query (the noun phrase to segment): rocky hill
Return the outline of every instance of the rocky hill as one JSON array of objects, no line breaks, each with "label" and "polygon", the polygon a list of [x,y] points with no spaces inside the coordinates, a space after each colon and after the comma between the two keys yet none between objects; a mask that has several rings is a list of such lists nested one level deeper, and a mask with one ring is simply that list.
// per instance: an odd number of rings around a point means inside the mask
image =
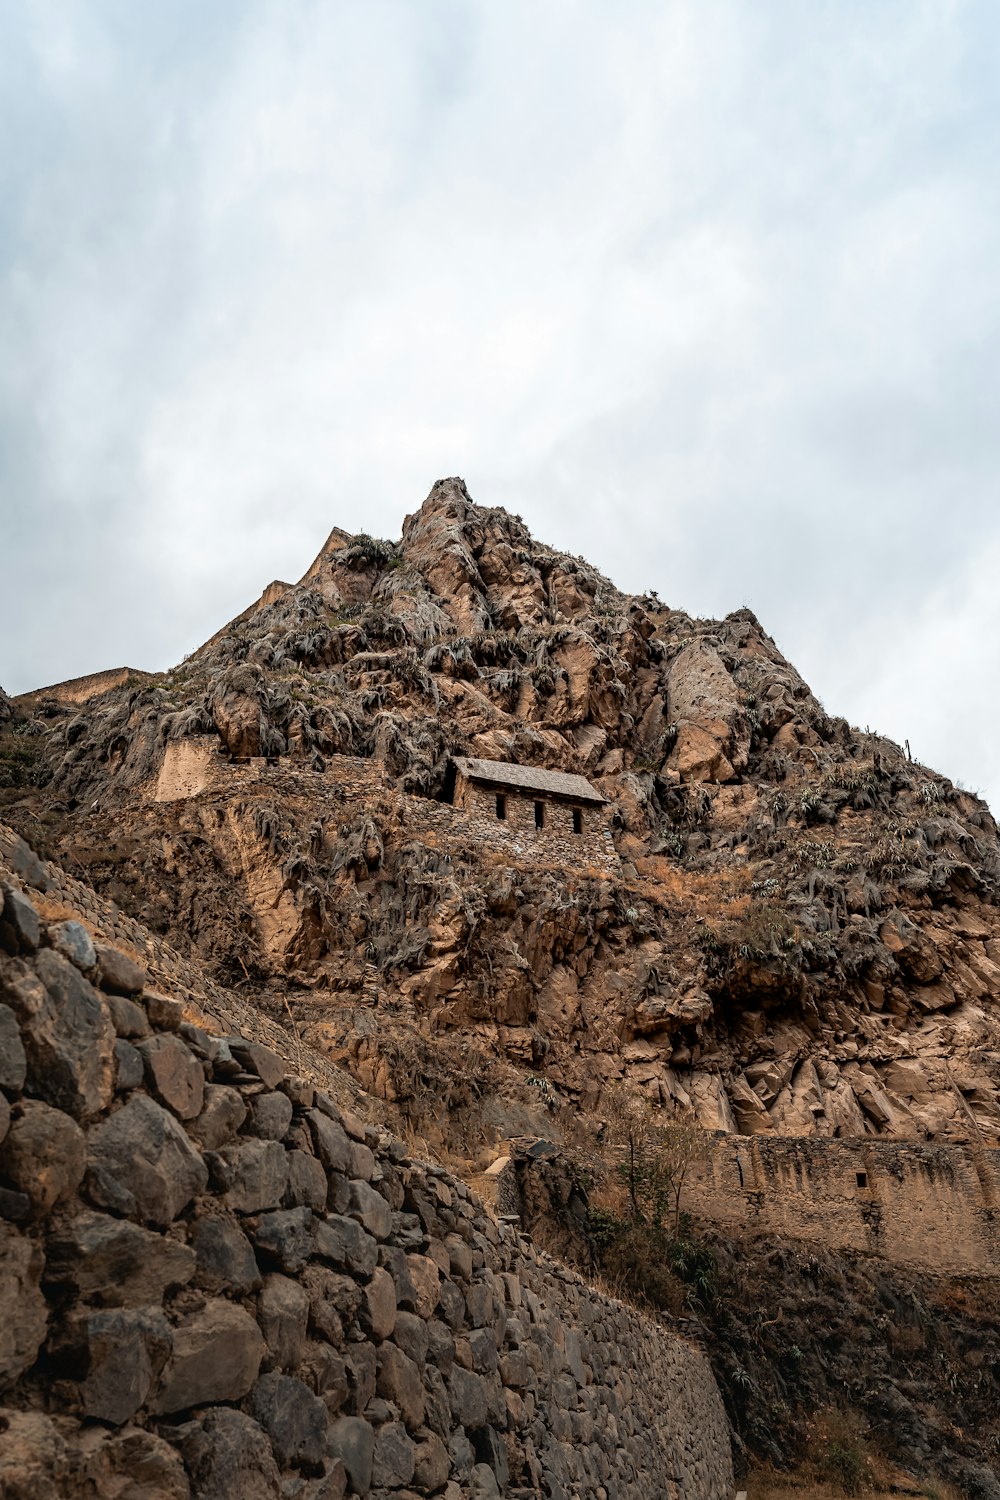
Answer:
[{"label": "rocky hill", "polygon": [[[515,1134],[564,1107],[598,1112],[607,1082],[622,1078],[660,1110],[724,1132],[996,1142],[1000,1128],[998,832],[986,805],[887,741],[828,713],[746,608],[717,621],[694,619],[654,595],[624,596],[590,564],[534,541],[519,517],[473,504],[461,479],[438,482],[394,542],[334,530],[298,585],[278,584],[177,668],[156,677],[136,674],[0,701],[0,812],[32,842],[231,985],[287,1031],[348,1068],[362,1088],[396,1108],[430,1138]],[[453,802],[455,756],[583,776],[603,799],[604,845],[585,838],[573,860],[541,830],[487,836]]]}]

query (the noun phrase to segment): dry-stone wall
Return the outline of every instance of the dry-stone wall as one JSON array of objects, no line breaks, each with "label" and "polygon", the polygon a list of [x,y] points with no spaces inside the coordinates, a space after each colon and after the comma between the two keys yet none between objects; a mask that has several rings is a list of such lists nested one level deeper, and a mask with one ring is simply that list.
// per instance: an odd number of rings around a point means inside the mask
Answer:
[{"label": "dry-stone wall", "polygon": [[728,1425],[703,1352],[595,1291],[486,1213],[460,1182],[408,1158],[404,1147],[345,1113],[261,1043],[192,1025],[179,998],[153,989],[143,967],[72,919],[43,923],[28,892],[0,882],[0,1493],[8,1500],[227,1500],[337,1500],[346,1493],[402,1500],[499,1496],[723,1500],[732,1493]]}]

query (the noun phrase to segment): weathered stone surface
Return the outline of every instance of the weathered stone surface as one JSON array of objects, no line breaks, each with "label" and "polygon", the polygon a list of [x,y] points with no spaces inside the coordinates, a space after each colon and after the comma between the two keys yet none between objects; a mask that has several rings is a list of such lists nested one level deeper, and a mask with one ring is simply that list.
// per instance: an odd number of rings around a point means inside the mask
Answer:
[{"label": "weathered stone surface", "polygon": [[32,1094],[82,1120],[106,1107],[113,1093],[113,1028],[101,997],[68,960],[51,949],[41,949],[35,960],[37,975],[27,973],[7,985],[3,996],[17,1015],[27,1061],[26,1086]]},{"label": "weathered stone surface", "polygon": [[375,1240],[354,1220],[342,1215],[332,1214],[323,1219],[317,1219],[315,1235],[316,1253],[337,1265],[345,1266],[354,1273],[368,1277],[376,1267],[378,1250]]},{"label": "weathered stone surface", "polygon": [[289,1274],[300,1272],[315,1250],[315,1221],[311,1211],[306,1207],[261,1214],[253,1235],[253,1243],[264,1264],[277,1267]]},{"label": "weathered stone surface", "polygon": [[318,1212],[325,1207],[327,1199],[327,1176],[322,1164],[311,1154],[305,1151],[294,1149],[287,1152],[288,1183],[283,1207],[308,1206]]},{"label": "weathered stone surface", "polygon": [[386,1342],[378,1350],[376,1390],[378,1394],[395,1403],[407,1427],[413,1432],[423,1424],[425,1409],[425,1397],[420,1368],[394,1344]]},{"label": "weathered stone surface", "polygon": [[145,1070],[142,1056],[138,1049],[129,1042],[120,1037],[114,1043],[115,1077],[115,1089],[117,1093],[127,1093],[141,1086],[145,1075]]},{"label": "weathered stone surface", "polygon": [[330,1455],[341,1460],[347,1473],[350,1485],[354,1493],[362,1496],[367,1495],[371,1487],[375,1442],[375,1435],[370,1423],[358,1417],[341,1417],[330,1427],[327,1437],[327,1450]]},{"label": "weathered stone surface", "polygon": [[215,1407],[183,1437],[183,1452],[197,1500],[277,1500],[281,1493],[279,1475],[268,1437],[254,1420],[242,1412],[225,1407]]},{"label": "weathered stone surface", "polygon": [[49,1238],[46,1265],[46,1278],[73,1286],[81,1299],[106,1305],[131,1307],[160,1303],[169,1288],[188,1284],[194,1273],[196,1260],[194,1251],[179,1240],[149,1231],[129,1221],[86,1210],[60,1226]]},{"label": "weathered stone surface", "polygon": [[213,1299],[202,1310],[183,1320],[174,1331],[173,1352],[151,1407],[157,1413],[173,1413],[210,1402],[237,1401],[247,1394],[255,1381],[265,1350],[265,1344],[257,1324],[244,1310],[225,1300]]},{"label": "weathered stone surface", "polygon": [[303,1273],[303,1284],[309,1296],[310,1322],[314,1331],[336,1346],[344,1344],[344,1326],[352,1323],[363,1301],[364,1290],[353,1277],[332,1271],[326,1266],[311,1264]]},{"label": "weathered stone surface", "polygon": [[448,1376],[447,1383],[452,1413],[456,1422],[469,1430],[481,1427],[486,1423],[489,1405],[487,1386],[480,1376],[454,1365]]},{"label": "weathered stone surface", "polygon": [[85,1167],[85,1138],[82,1130],[66,1113],[35,1100],[27,1099],[22,1102],[20,1117],[14,1120],[0,1155],[0,1172],[14,1188],[28,1194],[37,1215],[46,1214],[55,1203],[74,1194],[83,1178]]},{"label": "weathered stone surface", "polygon": [[227,1041],[232,1054],[247,1071],[257,1074],[269,1089],[275,1089],[284,1078],[287,1070],[284,1061],[271,1049],[259,1043],[238,1037],[227,1037]]},{"label": "weathered stone surface", "polygon": [[100,986],[110,993],[121,996],[129,996],[141,993],[148,981],[146,971],[140,964],[117,948],[98,942],[95,947]]},{"label": "weathered stone surface", "polygon": [[223,1148],[211,1158],[212,1180],[223,1193],[226,1206],[237,1212],[251,1214],[278,1208],[285,1194],[288,1184],[287,1154],[279,1141],[248,1139]]},{"label": "weathered stone surface", "polygon": [[318,1108],[310,1111],[307,1117],[315,1143],[317,1155],[327,1170],[347,1174],[350,1158],[350,1142],[341,1125]]},{"label": "weathered stone surface", "polygon": [[392,1226],[392,1212],[386,1200],[365,1181],[350,1181],[347,1214],[356,1220],[376,1239],[386,1239],[390,1233]]},{"label": "weathered stone surface", "polygon": [[324,1452],[328,1414],[325,1405],[299,1380],[276,1371],[261,1376],[251,1394],[250,1407],[252,1414],[269,1435],[276,1458],[282,1467],[296,1466],[314,1473],[321,1465]]},{"label": "weathered stone surface", "polygon": [[6,856],[12,870],[28,885],[42,892],[48,891],[52,883],[47,867],[31,847],[18,835],[11,833],[6,840]]},{"label": "weathered stone surface", "polygon": [[94,1485],[101,1500],[191,1500],[190,1484],[180,1454],[157,1434],[135,1427],[125,1427],[118,1433],[106,1433],[97,1449],[90,1448],[86,1464],[87,1480]]},{"label": "weathered stone surface", "polygon": [[144,997],[144,1002],[150,1022],[157,1031],[178,1032],[185,1019],[185,1011],[183,1003],[174,997],[163,995],[156,991],[147,991]]},{"label": "weathered stone surface", "polygon": [[377,1340],[388,1339],[396,1323],[396,1301],[395,1286],[389,1273],[383,1267],[376,1267],[363,1293],[363,1306],[364,1326]]},{"label": "weathered stone surface", "polygon": [[413,1290],[411,1309],[425,1320],[431,1317],[439,1303],[441,1291],[441,1277],[436,1263],[429,1257],[411,1253],[406,1256],[407,1271]]},{"label": "weathered stone surface", "polygon": [[413,1476],[415,1461],[414,1445],[401,1423],[390,1422],[382,1426],[377,1432],[373,1458],[372,1480],[375,1485],[396,1489],[408,1484]]},{"label": "weathered stone surface", "polygon": [[277,1273],[272,1273],[265,1278],[258,1302],[258,1321],[267,1346],[266,1364],[270,1368],[289,1370],[298,1366],[303,1356],[309,1312],[309,1298],[306,1292],[297,1282]]},{"label": "weathered stone surface", "polygon": [[23,1087],[26,1075],[26,1060],[17,1020],[12,1010],[6,1005],[0,1005],[0,1088],[13,1092],[19,1092]]},{"label": "weathered stone surface", "polygon": [[414,1464],[412,1481],[418,1490],[432,1494],[442,1489],[447,1481],[450,1469],[450,1460],[448,1452],[441,1438],[435,1433],[431,1433],[428,1437],[416,1445],[414,1452]]},{"label": "weathered stone surface", "polygon": [[226,1218],[213,1216],[199,1219],[195,1224],[191,1236],[191,1244],[197,1258],[196,1278],[199,1286],[212,1293],[227,1291],[242,1296],[258,1289],[263,1283],[250,1242],[236,1223]]},{"label": "weathered stone surface", "polygon": [[5,891],[0,906],[0,944],[11,952],[33,952],[38,948],[41,937],[41,926],[35,907],[23,893],[11,887]]},{"label": "weathered stone surface", "polygon": [[149,1034],[150,1028],[145,1011],[131,999],[121,995],[109,994],[106,1002],[117,1037],[129,1039],[143,1038]]},{"label": "weathered stone surface", "polygon": [[50,1418],[39,1412],[8,1409],[0,1409],[0,1423],[3,1429],[0,1444],[0,1493],[4,1500],[44,1500],[65,1494],[71,1466],[66,1442]]},{"label": "weathered stone surface", "polygon": [[281,1141],[291,1125],[293,1110],[291,1100],[281,1091],[270,1091],[254,1097],[251,1102],[248,1130],[264,1140]]},{"label": "weathered stone surface", "polygon": [[206,1149],[214,1152],[231,1140],[245,1121],[247,1110],[239,1091],[228,1085],[208,1084],[205,1089],[204,1104],[201,1113],[188,1126],[189,1131]]},{"label": "weathered stone surface", "polygon": [[48,1316],[46,1301],[39,1288],[44,1262],[42,1251],[38,1243],[0,1220],[0,1385],[16,1379],[34,1363],[38,1350],[46,1335]]},{"label": "weathered stone surface", "polygon": [[96,967],[96,954],[92,938],[82,924],[74,920],[69,920],[51,924],[48,929],[48,937],[52,948],[59,953],[82,972],[89,972]]},{"label": "weathered stone surface", "polygon": [[181,1039],[174,1034],[160,1034],[141,1041],[138,1045],[152,1089],[158,1099],[184,1120],[194,1119],[202,1111],[205,1088],[205,1077],[201,1065]]},{"label": "weathered stone surface", "polygon": [[81,1392],[85,1416],[119,1425],[129,1420],[145,1403],[151,1387],[167,1360],[173,1342],[170,1326],[158,1308],[115,1308],[92,1313],[80,1321],[78,1332],[85,1345],[88,1365]]},{"label": "weathered stone surface", "polygon": [[144,1094],[134,1094],[120,1110],[89,1131],[86,1184],[89,1195],[99,1205],[161,1227],[169,1225],[193,1197],[207,1186],[208,1171],[202,1158],[192,1146],[183,1129],[167,1111]]}]

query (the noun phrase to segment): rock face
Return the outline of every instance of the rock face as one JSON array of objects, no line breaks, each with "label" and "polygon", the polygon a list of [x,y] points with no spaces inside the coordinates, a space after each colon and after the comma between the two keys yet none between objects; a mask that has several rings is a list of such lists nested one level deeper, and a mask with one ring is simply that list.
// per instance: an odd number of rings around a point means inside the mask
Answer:
[{"label": "rock face", "polygon": [[[362,1085],[425,1127],[444,1088],[453,1135],[464,1103],[483,1094],[467,1059],[500,1051],[508,1066],[502,1107],[527,1101],[517,1076],[542,1078],[558,1102],[599,1111],[606,1083],[621,1078],[664,1116],[691,1115],[706,1128],[763,1134],[1000,1141],[998,834],[986,807],[885,740],[828,715],[748,610],[703,622],[648,596],[624,596],[592,566],[534,541],[518,517],[475,505],[461,480],[440,481],[394,543],[334,531],[298,586],[274,588],[173,673],[114,682],[84,703],[51,701],[42,719],[18,721],[39,762],[11,811],[28,826],[52,792],[88,813],[46,814],[47,837],[188,954],[195,950],[256,990],[264,1008],[280,1005],[309,1043],[346,1063]],[[597,860],[529,825],[493,839],[449,801],[453,754],[585,775],[605,798],[613,841]],[[100,1016],[79,1013],[64,1036],[40,1032],[32,1077],[51,1079],[45,1101],[82,1119],[106,1105],[110,1072]],[[143,978],[67,930],[48,952],[43,991],[18,1003],[43,1005],[53,983],[78,988],[93,961],[108,996],[130,994]],[[198,1120],[198,1079],[169,1076],[170,1046],[147,1058],[156,1098],[170,1111],[184,1087]],[[18,932],[18,953],[34,951],[14,899],[1,924]],[[33,858],[22,841],[6,837],[8,863]],[[36,860],[26,883],[66,879]],[[437,1040],[418,1070],[407,1066],[430,1032]]]},{"label": "rock face", "polygon": [[[657,1492],[666,1466],[685,1497],[714,1500],[733,1484],[728,1425],[706,1355],[681,1337],[605,1296],[488,1215],[461,1182],[411,1160],[402,1145],[340,1110],[328,1094],[286,1071],[276,1053],[253,1039],[213,1034],[183,1019],[184,1002],[135,984],[135,974],[106,952],[82,973],[51,947],[52,929],[36,912],[38,948],[27,957],[9,931],[0,950],[0,1005],[7,1008],[8,1067],[1,1085],[11,1127],[0,1147],[0,1481],[4,1496],[214,1500],[223,1495],[326,1500],[347,1494],[430,1496],[611,1493],[639,1500]],[[123,1085],[121,1061],[93,1109],[82,1081],[58,1093],[30,1061],[65,1032],[65,1018],[93,1017],[92,1047],[104,1058],[106,1008],[96,982],[128,982],[132,1009],[114,1008],[116,1023],[138,1037],[145,1068]]]}]

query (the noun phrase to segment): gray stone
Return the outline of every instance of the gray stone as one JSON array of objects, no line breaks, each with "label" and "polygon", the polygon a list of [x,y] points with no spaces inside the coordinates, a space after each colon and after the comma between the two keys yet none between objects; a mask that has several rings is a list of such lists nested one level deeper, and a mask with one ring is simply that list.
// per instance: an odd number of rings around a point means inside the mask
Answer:
[{"label": "gray stone", "polygon": [[159,1309],[148,1307],[139,1309],[109,1309],[92,1313],[80,1321],[78,1331],[86,1346],[88,1366],[81,1390],[84,1414],[88,1417],[118,1425],[130,1420],[145,1403],[151,1387],[170,1355],[172,1339],[170,1326]]},{"label": "gray stone", "polygon": [[383,1267],[376,1267],[363,1291],[362,1305],[363,1311],[363,1328],[379,1341],[386,1339],[392,1334],[396,1319],[396,1303],[395,1286],[389,1273]]},{"label": "gray stone", "polygon": [[284,1061],[271,1049],[259,1043],[232,1036],[226,1038],[232,1056],[249,1072],[259,1077],[269,1089],[275,1089],[282,1081],[287,1073]]},{"label": "gray stone", "polygon": [[408,1484],[413,1477],[415,1462],[414,1445],[402,1424],[391,1422],[381,1427],[377,1432],[373,1458],[372,1480],[375,1485],[398,1488]]},{"label": "gray stone", "polygon": [[[412,1360],[418,1365],[423,1366],[428,1356],[429,1339],[428,1324],[415,1314],[403,1310],[395,1313],[393,1328],[390,1330],[393,1342]],[[393,1306],[395,1309],[395,1300],[393,1296]]]},{"label": "gray stone", "polygon": [[95,968],[97,960],[93,940],[82,924],[74,920],[68,920],[51,924],[48,929],[48,936],[51,947],[81,971],[87,973]]},{"label": "gray stone", "polygon": [[150,1408],[157,1414],[171,1413],[212,1402],[237,1401],[247,1394],[256,1379],[265,1350],[264,1341],[256,1322],[241,1308],[225,1300],[213,1299],[200,1311],[183,1320],[174,1331],[173,1352],[160,1387]]},{"label": "gray stone", "polygon": [[310,1111],[307,1117],[315,1143],[317,1155],[327,1170],[347,1174],[350,1158],[350,1142],[341,1125],[318,1108]]},{"label": "gray stone", "polygon": [[288,1186],[288,1167],[285,1150],[278,1141],[250,1139],[223,1148],[211,1158],[213,1182],[223,1193],[226,1207],[241,1213],[252,1214],[279,1208]]},{"label": "gray stone", "polygon": [[377,1244],[354,1219],[334,1214],[316,1221],[315,1245],[317,1254],[337,1265],[345,1266],[357,1275],[370,1276],[377,1263]]},{"label": "gray stone", "polygon": [[[427,1336],[426,1355],[438,1368],[447,1371],[455,1360],[455,1341],[450,1329],[439,1319],[435,1318],[428,1321],[425,1326],[419,1318],[420,1325],[425,1327]],[[415,1315],[407,1314],[409,1318]]]},{"label": "gray stone", "polygon": [[298,1368],[298,1376],[306,1381],[323,1401],[329,1413],[336,1415],[347,1400],[349,1389],[346,1364],[343,1358],[324,1341],[317,1340],[307,1343],[303,1359]]},{"label": "gray stone", "polygon": [[15,834],[6,853],[10,868],[28,885],[42,892],[48,891],[52,883],[46,865],[20,836]]},{"label": "gray stone", "polygon": [[33,1364],[47,1331],[48,1310],[40,1285],[44,1262],[41,1245],[0,1220],[0,1385],[15,1380]]},{"label": "gray stone", "polygon": [[14,1120],[0,1155],[0,1170],[12,1187],[27,1194],[37,1215],[47,1214],[57,1201],[73,1196],[83,1179],[86,1161],[84,1133],[70,1116],[39,1101],[24,1099],[20,1117]]},{"label": "gray stone", "polygon": [[308,1206],[318,1212],[325,1208],[327,1197],[327,1176],[322,1164],[308,1152],[295,1149],[287,1151],[288,1182],[283,1207]]},{"label": "gray stone", "polygon": [[253,1242],[258,1253],[268,1265],[273,1265],[290,1274],[300,1272],[315,1251],[314,1219],[311,1211],[306,1207],[261,1214],[253,1235]]},{"label": "gray stone", "polygon": [[502,1438],[493,1427],[487,1425],[475,1429],[470,1433],[478,1464],[485,1465],[493,1472],[500,1492],[504,1492],[509,1480],[509,1473],[506,1446]]},{"label": "gray stone", "polygon": [[70,1463],[66,1442],[50,1418],[38,1411],[19,1411],[8,1408],[2,1411],[3,1439],[0,1443],[0,1495],[9,1500],[56,1500],[70,1493]]},{"label": "gray stone", "polygon": [[293,1112],[292,1103],[285,1093],[273,1090],[254,1097],[251,1102],[248,1130],[253,1134],[265,1140],[280,1141],[284,1138],[291,1124]]},{"label": "gray stone", "polygon": [[4,892],[0,917],[0,941],[7,950],[13,953],[36,952],[41,939],[41,925],[35,908],[31,901],[19,891],[9,888]]},{"label": "gray stone", "polygon": [[141,1041],[138,1048],[143,1057],[146,1073],[156,1097],[183,1120],[193,1119],[200,1114],[204,1103],[205,1075],[201,1065],[181,1039],[174,1034],[158,1034]]},{"label": "gray stone", "polygon": [[358,1495],[367,1495],[371,1487],[375,1442],[375,1434],[369,1423],[362,1418],[345,1416],[332,1423],[327,1435],[327,1452],[333,1458],[339,1458],[344,1466],[353,1492]]},{"label": "gray stone", "polygon": [[14,1012],[6,1005],[0,1005],[0,1087],[13,1093],[20,1092],[24,1085],[26,1074],[26,1059],[19,1028]]},{"label": "gray stone", "polygon": [[258,1301],[258,1321],[267,1346],[266,1362],[269,1367],[287,1370],[298,1366],[303,1356],[309,1312],[309,1298],[305,1290],[296,1282],[280,1274],[272,1273],[266,1277]]},{"label": "gray stone", "polygon": [[163,1227],[170,1224],[197,1193],[205,1190],[209,1170],[174,1117],[144,1094],[134,1094],[120,1110],[89,1131],[87,1190],[94,1202],[123,1215]]},{"label": "gray stone", "polygon": [[467,1339],[471,1353],[473,1370],[481,1374],[489,1374],[495,1371],[498,1365],[498,1354],[496,1337],[491,1328],[477,1328],[468,1333]]},{"label": "gray stone", "polygon": [[304,1272],[303,1283],[309,1298],[310,1321],[314,1330],[333,1345],[340,1346],[344,1340],[344,1326],[354,1320],[363,1299],[363,1290],[352,1277],[333,1271],[323,1265],[311,1264]]},{"label": "gray stone", "polygon": [[191,1237],[191,1243],[197,1257],[196,1279],[199,1286],[212,1293],[230,1291],[241,1297],[261,1287],[262,1280],[250,1242],[235,1222],[221,1217],[204,1217],[195,1223]]},{"label": "gray stone", "polygon": [[420,1368],[394,1344],[386,1342],[380,1347],[377,1356],[376,1392],[385,1399],[394,1402],[408,1428],[414,1431],[422,1425],[425,1412],[425,1399]]},{"label": "gray stone", "polygon": [[182,1446],[185,1461],[191,1477],[196,1500],[268,1500],[279,1500],[281,1493],[279,1476],[268,1437],[258,1424],[242,1412],[225,1407],[217,1407],[207,1413],[199,1423],[186,1432]]},{"label": "gray stone", "polygon": [[16,1223],[25,1223],[30,1219],[32,1210],[31,1200],[25,1193],[0,1186],[0,1220]]},{"label": "gray stone", "polygon": [[144,997],[144,1002],[150,1022],[157,1031],[177,1033],[185,1019],[185,1007],[181,1001],[154,991],[148,991]]},{"label": "gray stone", "polygon": [[10,1105],[5,1095],[0,1091],[0,1146],[6,1138],[10,1128],[11,1112]]},{"label": "gray stone", "polygon": [[369,1341],[349,1346],[345,1353],[345,1364],[348,1380],[350,1409],[354,1415],[362,1415],[375,1393],[376,1383],[376,1348]]},{"label": "gray stone", "polygon": [[314,1472],[322,1466],[328,1415],[325,1405],[299,1380],[274,1370],[260,1377],[249,1399],[252,1414],[270,1436],[275,1455],[281,1467],[295,1466]]},{"label": "gray stone", "polygon": [[128,1039],[142,1038],[149,1034],[150,1028],[145,1011],[132,1000],[120,995],[110,994],[106,1002],[117,1036]]},{"label": "gray stone", "polygon": [[326,1472],[323,1477],[314,1481],[312,1486],[303,1494],[302,1500],[342,1500],[346,1493],[348,1482],[346,1469],[340,1459],[328,1460]]},{"label": "gray stone", "polygon": [[98,942],[94,945],[101,987],[115,995],[128,996],[141,993],[148,982],[146,971],[133,959],[118,949]]},{"label": "gray stone", "polygon": [[369,1183],[362,1181],[351,1181],[349,1191],[348,1215],[362,1224],[365,1230],[379,1240],[387,1238],[392,1229],[392,1212],[387,1202]]},{"label": "gray stone", "polygon": [[27,1062],[26,1085],[31,1093],[81,1120],[95,1114],[109,1105],[113,1091],[113,1029],[102,998],[69,961],[52,949],[42,949],[35,960],[37,975],[27,974],[6,985],[4,993],[18,1019]]},{"label": "gray stone", "polygon": [[117,1093],[130,1092],[142,1084],[144,1077],[144,1067],[142,1055],[131,1043],[121,1038],[117,1038],[114,1045],[114,1054],[116,1071],[115,1078],[115,1088]]},{"label": "gray stone", "polygon": [[74,1287],[80,1299],[108,1306],[138,1306],[160,1303],[168,1289],[185,1285],[192,1279],[196,1264],[194,1250],[177,1240],[145,1229],[131,1222],[86,1210],[63,1224],[49,1236],[46,1261],[46,1279]]},{"label": "gray stone", "polygon": [[457,1423],[470,1430],[480,1427],[486,1424],[489,1402],[486,1384],[480,1376],[454,1365],[449,1373],[447,1383],[452,1413]]},{"label": "gray stone", "polygon": [[351,1178],[371,1182],[376,1173],[376,1160],[374,1154],[368,1146],[362,1143],[351,1141],[350,1146],[350,1158],[348,1174]]},{"label": "gray stone", "polygon": [[187,1128],[206,1150],[216,1151],[234,1137],[246,1118],[246,1105],[238,1091],[229,1085],[208,1084],[205,1089],[204,1105],[200,1114]]},{"label": "gray stone", "polygon": [[448,1478],[450,1467],[450,1458],[444,1443],[436,1433],[432,1433],[416,1446],[414,1454],[414,1466],[412,1480],[417,1489],[431,1495],[443,1488]]},{"label": "gray stone", "polygon": [[[191,1490],[180,1454],[161,1437],[137,1427],[126,1427],[121,1432],[103,1434],[97,1456],[93,1456],[88,1465],[88,1472],[102,1471],[111,1478],[111,1483],[102,1493],[109,1500],[112,1494],[123,1500],[191,1500]],[[91,1428],[91,1444],[97,1435]]]}]

